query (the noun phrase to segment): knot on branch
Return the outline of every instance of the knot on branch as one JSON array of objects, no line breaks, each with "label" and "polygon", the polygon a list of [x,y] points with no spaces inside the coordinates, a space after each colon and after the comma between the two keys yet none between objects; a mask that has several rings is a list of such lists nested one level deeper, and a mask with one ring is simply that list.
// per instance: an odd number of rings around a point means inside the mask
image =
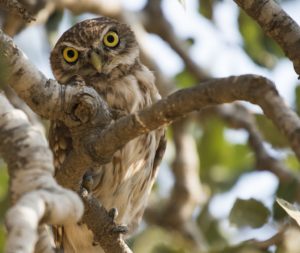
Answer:
[{"label": "knot on branch", "polygon": [[54,117],[62,121],[69,129],[72,137],[73,147],[77,154],[86,155],[87,159],[94,162],[103,164],[109,162],[112,155],[101,157],[95,152],[93,147],[94,141],[101,133],[112,121],[114,117],[106,102],[92,87],[88,87],[80,76],[76,76],[66,85],[59,85],[59,100],[60,106],[56,110]]},{"label": "knot on branch", "polygon": [[101,97],[93,88],[86,86],[84,82],[76,80],[69,84],[61,86],[60,94],[62,106],[62,109],[65,114],[63,118],[64,123],[70,128],[76,128],[80,127],[87,128],[85,127],[103,126],[109,124],[111,120],[110,112],[107,104]]}]

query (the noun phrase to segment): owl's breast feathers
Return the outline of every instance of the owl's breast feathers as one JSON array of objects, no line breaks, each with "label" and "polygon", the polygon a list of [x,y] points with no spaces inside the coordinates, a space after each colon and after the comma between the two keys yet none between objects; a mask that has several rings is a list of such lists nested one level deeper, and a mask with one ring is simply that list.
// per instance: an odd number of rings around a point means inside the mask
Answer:
[{"label": "owl's breast feathers", "polygon": [[[164,129],[159,129],[136,138],[127,143],[124,147],[116,152],[113,157],[112,162],[101,166],[86,169],[92,171],[94,175],[94,186],[93,193],[97,198],[108,210],[112,208],[117,208],[119,213],[116,222],[122,224],[128,225],[129,229],[133,230],[139,222],[145,209],[148,197],[157,173],[157,169],[165,149]],[[126,114],[133,113],[150,105],[161,98],[155,86],[153,74],[143,65],[138,64],[130,73],[108,80],[98,79],[84,80],[87,84],[95,88],[100,95],[104,98],[112,109],[122,111]],[[49,138],[51,147],[53,151],[55,159],[55,166],[58,170],[72,148],[72,141],[68,130],[61,122],[52,122]],[[86,227],[70,226],[64,227],[64,231],[65,235],[63,239],[64,248],[73,249],[66,252],[79,252],[78,249],[82,249],[82,252],[95,252],[91,249],[85,248],[91,246],[90,238],[92,238],[90,230],[85,232],[87,238],[72,238],[76,231],[88,230]]]}]

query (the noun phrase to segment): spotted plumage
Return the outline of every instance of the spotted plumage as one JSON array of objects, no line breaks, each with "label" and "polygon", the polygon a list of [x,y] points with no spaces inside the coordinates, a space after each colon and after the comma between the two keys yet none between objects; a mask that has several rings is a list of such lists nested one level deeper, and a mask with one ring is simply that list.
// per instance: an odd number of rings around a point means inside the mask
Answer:
[{"label": "spotted plumage", "polygon": [[[64,33],[55,46],[50,57],[51,66],[55,77],[61,85],[72,85],[72,80],[80,80],[82,84],[93,87],[107,102],[111,110],[119,115],[124,115],[133,113],[146,107],[159,100],[160,96],[154,84],[154,75],[139,61],[139,48],[134,35],[128,26],[106,17],[103,17],[84,21],[77,24]],[[126,224],[131,232],[138,225],[144,211],[151,188],[156,177],[158,165],[165,148],[164,133],[162,128],[134,139],[115,153],[111,162],[102,166],[95,166],[91,168],[86,168],[87,172],[91,173],[94,182],[92,192],[106,209],[117,208],[119,213],[115,221],[120,224]],[[67,253],[99,253],[103,252],[100,245],[94,243],[92,232],[84,225],[74,225],[54,229],[57,247],[62,248]],[[49,141],[55,157],[55,169],[59,170],[72,148],[72,139],[66,126],[61,122],[51,122]]]}]

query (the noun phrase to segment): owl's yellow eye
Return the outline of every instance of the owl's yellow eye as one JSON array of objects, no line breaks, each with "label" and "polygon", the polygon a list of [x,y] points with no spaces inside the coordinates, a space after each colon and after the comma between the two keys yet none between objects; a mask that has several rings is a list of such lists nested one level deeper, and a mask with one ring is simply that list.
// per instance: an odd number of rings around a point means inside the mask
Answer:
[{"label": "owl's yellow eye", "polygon": [[66,62],[71,63],[75,63],[78,59],[79,54],[77,50],[71,47],[66,47],[65,49],[64,47],[63,53],[63,57]]},{"label": "owl's yellow eye", "polygon": [[105,35],[103,41],[104,45],[111,48],[116,47],[119,43],[119,38],[117,33],[112,31],[111,31],[106,34]]}]

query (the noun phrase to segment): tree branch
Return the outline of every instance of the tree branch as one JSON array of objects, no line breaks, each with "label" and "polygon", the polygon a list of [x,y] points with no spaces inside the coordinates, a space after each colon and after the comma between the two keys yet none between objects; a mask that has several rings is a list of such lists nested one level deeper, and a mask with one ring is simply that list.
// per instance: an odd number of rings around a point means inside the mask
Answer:
[{"label": "tree branch", "polygon": [[[115,122],[110,124],[110,118],[105,105],[96,92],[89,88],[81,86],[69,86],[62,88],[57,82],[48,80],[29,63],[18,49],[13,45],[11,40],[2,33],[0,37],[0,45],[3,55],[9,59],[10,69],[8,77],[17,93],[41,115],[48,118],[54,118],[58,115],[65,124],[70,127],[75,146],[75,151],[88,157],[87,162],[106,163],[110,160],[115,151],[132,139],[138,136],[168,124],[192,111],[201,109],[207,106],[230,102],[237,100],[245,100],[260,105],[268,117],[270,117],[278,128],[282,130],[289,140],[298,158],[300,157],[299,120],[296,114],[286,106],[284,102],[277,92],[272,82],[262,77],[252,75],[248,75],[210,80],[190,89],[182,90],[175,93],[144,110],[122,118]],[[79,110],[89,117],[83,118],[73,110],[74,99],[78,108],[78,98],[86,110]],[[83,173],[78,165],[71,171],[76,175],[76,169]],[[104,118],[106,123],[99,127],[100,119]],[[97,118],[97,122],[90,121]],[[76,178],[78,183],[81,178]],[[66,106],[65,101],[69,101]],[[63,112],[58,112],[63,108]]]},{"label": "tree branch", "polygon": [[255,155],[256,161],[256,168],[259,170],[267,170],[271,172],[279,178],[279,180],[283,182],[293,180],[295,179],[293,175],[284,165],[281,161],[271,156],[265,146],[263,138],[256,125],[256,121],[254,115],[245,107],[239,103],[234,103],[234,104],[212,107],[202,111],[200,115],[202,118],[212,114],[218,116],[228,124],[230,128],[239,129],[244,129],[249,135],[248,139],[248,143],[250,147],[253,151]]},{"label": "tree branch", "polygon": [[300,27],[275,1],[271,0],[234,0],[239,6],[261,26],[265,33],[277,42],[283,50],[289,59],[293,62],[296,73],[300,76]]},{"label": "tree branch", "polygon": [[196,207],[205,199],[203,189],[202,191],[198,173],[199,169],[199,162],[195,140],[193,138],[186,129],[188,120],[184,119],[172,124],[173,136],[176,152],[176,156],[172,164],[172,169],[175,178],[175,182],[171,192],[171,195],[163,209],[161,207],[161,202],[156,206],[147,208],[144,216],[147,222],[177,231],[184,237],[196,245],[199,249],[203,247],[204,242],[199,230],[193,220],[192,216]]},{"label": "tree branch", "polygon": [[185,64],[187,68],[199,82],[210,78],[209,74],[206,71],[199,67],[197,63],[189,56],[188,51],[186,47],[183,42],[179,40],[174,31],[172,26],[164,16],[161,6],[161,0],[149,0],[143,11],[144,17],[141,21],[145,27],[148,32],[157,34],[159,36],[170,45],[171,48],[181,57]]},{"label": "tree branch", "polygon": [[18,15],[24,20],[27,22],[30,22],[35,20],[32,16],[26,9],[18,0],[1,0],[0,3],[2,5],[4,5],[7,10],[12,13],[16,13]]},{"label": "tree branch", "polygon": [[11,195],[13,207],[10,208],[6,216],[6,224],[8,231],[8,237],[6,245],[6,252],[33,252],[38,236],[38,226],[40,222],[48,222],[52,224],[64,224],[78,221],[83,212],[83,206],[78,196],[71,191],[64,189],[55,182],[53,178],[54,168],[52,164],[52,155],[45,140],[40,132],[31,127],[25,114],[19,110],[15,110],[0,92],[0,143],[5,144],[0,146],[0,152],[4,159],[7,163],[11,180]]}]

